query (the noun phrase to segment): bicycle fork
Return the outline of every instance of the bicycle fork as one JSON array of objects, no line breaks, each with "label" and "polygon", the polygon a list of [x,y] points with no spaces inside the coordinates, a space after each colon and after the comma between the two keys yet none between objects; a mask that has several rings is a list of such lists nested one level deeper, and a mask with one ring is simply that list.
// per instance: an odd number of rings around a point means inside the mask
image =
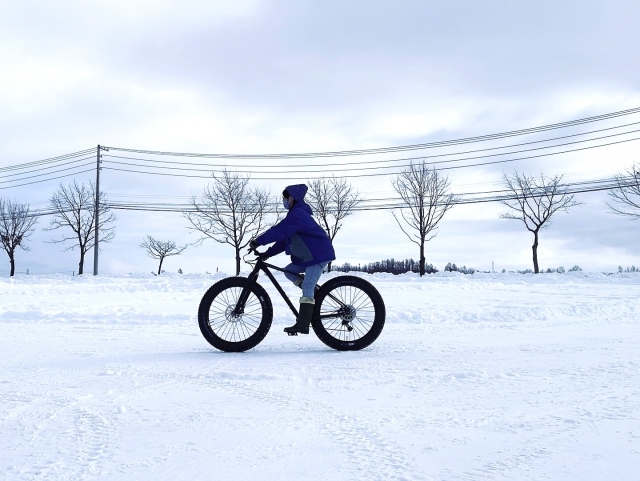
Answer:
[{"label": "bicycle fork", "polygon": [[233,312],[234,315],[237,316],[244,314],[244,310],[252,287],[257,281],[259,274],[259,266],[257,265],[251,273],[248,278],[248,282],[243,289],[239,297]]}]

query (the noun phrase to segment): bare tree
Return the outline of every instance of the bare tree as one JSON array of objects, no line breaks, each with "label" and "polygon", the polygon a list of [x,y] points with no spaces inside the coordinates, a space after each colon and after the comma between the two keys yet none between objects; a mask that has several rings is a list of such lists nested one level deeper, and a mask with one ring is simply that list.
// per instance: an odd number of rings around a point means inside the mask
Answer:
[{"label": "bare tree", "polygon": [[37,216],[30,214],[28,204],[19,204],[7,199],[0,198],[0,242],[9,257],[10,263],[10,277],[15,276],[15,253],[18,248],[28,251],[29,249],[25,244],[26,239],[33,233],[33,227],[37,221]]},{"label": "bare tree", "polygon": [[450,183],[447,176],[428,166],[425,162],[415,163],[411,162],[407,168],[391,181],[396,191],[400,196],[403,205],[399,210],[399,214],[392,212],[392,213],[400,228],[410,241],[418,245],[420,249],[420,258],[419,263],[421,276],[425,275],[425,262],[424,249],[425,243],[435,237],[438,224],[448,210],[452,208],[457,200],[456,196],[450,193]]},{"label": "bare tree", "polygon": [[[309,183],[308,201],[321,224],[331,240],[333,241],[337,233],[341,229],[343,219],[352,214],[355,208],[362,200],[358,192],[348,183],[346,179],[339,179],[333,177],[317,179]],[[331,261],[328,265],[328,270],[331,271]]]},{"label": "bare tree", "polygon": [[[50,199],[50,205],[54,213],[49,225],[45,230],[50,231],[62,228],[70,228],[72,233],[64,236],[60,239],[52,240],[53,243],[62,243],[69,242],[73,243],[64,251],[79,248],[80,256],[78,273],[83,274],[84,261],[87,252],[95,246],[95,199],[96,193],[95,184],[91,183],[78,185],[75,181],[67,186],[61,184],[59,188]],[[100,192],[99,201],[99,219],[100,243],[109,242],[114,238],[114,224],[116,217],[108,206],[104,192]]]},{"label": "bare tree", "polygon": [[502,214],[500,218],[521,220],[534,237],[534,242],[532,246],[534,272],[539,274],[539,269],[537,252],[539,241],[539,231],[549,227],[551,223],[550,218],[559,211],[566,211],[570,208],[581,203],[573,200],[574,196],[567,193],[565,188],[560,183],[563,176],[559,175],[552,177],[546,177],[543,173],[539,177],[527,176],[516,171],[511,177],[504,173],[504,181],[511,194],[501,202],[513,211]]},{"label": "bare tree", "polygon": [[608,204],[613,213],[620,215],[629,216],[635,220],[640,219],[640,164],[634,164],[631,168],[627,170],[625,174],[619,174],[615,176],[616,187],[608,193],[612,199],[613,203],[618,205]]},{"label": "bare tree", "polygon": [[220,177],[213,174],[213,182],[205,187],[200,203],[196,197],[191,198],[192,211],[184,214],[191,224],[190,228],[198,232],[202,235],[200,242],[208,238],[223,244],[228,244],[235,248],[236,275],[240,274],[240,251],[247,246],[249,242],[264,226],[267,214],[276,211],[273,199],[267,190],[249,187],[249,176],[243,176],[235,172],[230,172],[225,169]]},{"label": "bare tree", "polygon": [[149,235],[148,234],[140,246],[145,249],[149,257],[160,260],[159,261],[158,275],[160,275],[163,262],[166,257],[180,255],[189,245],[178,247],[175,241],[164,241],[158,240]]}]

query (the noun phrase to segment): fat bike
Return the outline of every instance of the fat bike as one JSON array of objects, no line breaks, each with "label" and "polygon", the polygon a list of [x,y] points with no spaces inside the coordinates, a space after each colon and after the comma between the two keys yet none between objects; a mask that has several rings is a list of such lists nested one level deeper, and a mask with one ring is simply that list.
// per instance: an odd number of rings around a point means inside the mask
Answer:
[{"label": "fat bike", "polygon": [[[266,263],[258,252],[249,250],[257,256],[249,277],[229,277],[216,282],[204,295],[200,303],[198,313],[199,326],[204,338],[214,347],[225,352],[242,352],[257,346],[266,336],[272,324],[273,314],[272,302],[266,291],[257,281],[261,270],[269,279],[297,319],[298,312],[270,270],[285,272],[285,269]],[[376,288],[364,279],[343,274],[315,287],[315,303],[311,326],[320,340],[329,347],[342,351],[360,350],[372,344],[379,336],[384,326],[386,314],[384,302]],[[301,280],[304,274],[296,274]]]}]

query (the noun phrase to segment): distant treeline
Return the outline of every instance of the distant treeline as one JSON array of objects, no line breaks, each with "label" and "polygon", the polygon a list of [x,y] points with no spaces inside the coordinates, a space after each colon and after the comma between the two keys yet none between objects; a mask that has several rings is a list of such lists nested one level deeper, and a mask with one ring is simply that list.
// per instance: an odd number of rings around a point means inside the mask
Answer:
[{"label": "distant treeline", "polygon": [[[353,265],[348,262],[342,265],[333,265],[332,270],[343,272],[353,271],[371,273],[388,273],[396,275],[408,272],[420,273],[420,269],[419,262],[412,259],[398,260],[392,258],[363,265]],[[454,263],[448,263],[444,270],[447,272],[459,272],[465,274],[472,274],[478,271],[473,268],[468,268],[465,266],[459,267]],[[431,264],[425,262],[425,273],[429,275],[440,271]]]},{"label": "distant treeline", "polygon": [[[356,271],[356,272],[377,273],[388,273],[396,275],[408,272],[420,273],[420,263],[412,259],[396,260],[392,258],[363,265],[353,265],[348,262],[342,265],[333,265],[332,270],[343,272]],[[431,264],[425,262],[425,273],[430,274],[438,272],[438,270]]]},{"label": "distant treeline", "polygon": [[477,270],[473,268],[468,268],[465,266],[459,267],[454,263],[448,263],[444,270],[447,272],[459,272],[465,274],[472,274],[476,272]]}]

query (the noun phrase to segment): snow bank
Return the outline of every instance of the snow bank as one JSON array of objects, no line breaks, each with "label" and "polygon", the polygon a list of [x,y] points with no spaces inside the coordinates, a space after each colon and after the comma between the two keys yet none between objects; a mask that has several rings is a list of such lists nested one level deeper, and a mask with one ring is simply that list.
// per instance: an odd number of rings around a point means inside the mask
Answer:
[{"label": "snow bank", "polygon": [[[412,272],[405,275],[349,273],[369,280],[376,286],[385,300],[388,323],[440,324],[445,322],[455,324],[478,323],[569,322],[577,320],[605,321],[618,318],[640,319],[640,273],[626,273],[609,275],[579,272],[560,274],[519,274],[505,273],[464,275],[456,272],[441,272],[421,278]],[[211,285],[228,274],[164,274],[160,276],[145,274],[102,276],[25,275],[0,279],[0,322],[28,323],[137,324],[182,324],[195,323],[198,304],[202,296]],[[289,322],[291,313],[267,278],[263,276],[260,281],[270,294],[274,305],[276,323]],[[280,273],[276,276],[294,301],[300,294]],[[324,275],[323,280],[345,274],[335,272]]]}]

